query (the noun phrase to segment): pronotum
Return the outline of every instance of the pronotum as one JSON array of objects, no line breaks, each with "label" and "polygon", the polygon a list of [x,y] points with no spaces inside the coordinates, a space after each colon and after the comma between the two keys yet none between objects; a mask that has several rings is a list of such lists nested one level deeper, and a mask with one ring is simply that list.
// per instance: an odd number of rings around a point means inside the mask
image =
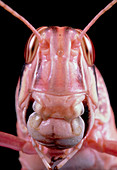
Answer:
[{"label": "pronotum", "polygon": [[[92,42],[86,34],[87,30],[92,26],[99,16],[117,2],[117,1],[113,0],[109,5],[96,16],[83,31],[66,27],[42,27],[36,30],[23,18],[10,8],[0,1],[0,5],[14,15],[22,20],[33,32],[27,44],[25,52],[25,65],[22,76],[19,79],[16,91],[16,101],[17,123],[17,127],[18,137],[1,132],[0,135],[0,146],[8,147],[20,151],[20,161],[22,165],[22,169],[44,169],[44,164],[47,169],[58,169],[62,168],[65,169],[69,168],[84,169],[108,169],[117,168],[117,161],[116,157],[112,157],[111,155],[117,156],[117,137],[112,110],[109,103],[108,94],[103,80],[99,71],[94,65],[94,48]],[[33,113],[28,113],[30,105],[33,109]],[[30,115],[26,120],[26,115]]]}]

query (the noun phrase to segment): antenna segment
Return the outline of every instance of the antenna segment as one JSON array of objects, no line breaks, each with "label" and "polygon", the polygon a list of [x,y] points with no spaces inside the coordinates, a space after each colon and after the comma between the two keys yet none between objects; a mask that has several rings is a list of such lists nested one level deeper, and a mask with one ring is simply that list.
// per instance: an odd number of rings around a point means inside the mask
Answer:
[{"label": "antenna segment", "polygon": [[41,39],[41,36],[35,28],[23,17],[15,11],[10,7],[0,0],[0,6],[1,6],[7,11],[20,20],[34,33],[37,37],[40,43]]},{"label": "antenna segment", "polygon": [[101,16],[107,11],[114,5],[117,3],[117,0],[113,0],[113,1],[109,3],[106,7],[99,12],[89,23],[82,31],[78,38],[81,40],[86,32],[90,29],[90,28],[99,18]]}]

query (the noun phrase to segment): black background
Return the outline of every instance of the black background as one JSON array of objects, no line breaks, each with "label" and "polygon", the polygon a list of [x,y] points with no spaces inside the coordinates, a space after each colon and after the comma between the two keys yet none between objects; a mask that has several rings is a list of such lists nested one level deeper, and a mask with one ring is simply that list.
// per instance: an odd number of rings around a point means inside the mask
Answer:
[{"label": "black background", "polygon": [[[2,131],[16,135],[16,125],[15,102],[15,91],[20,71],[24,62],[24,57],[23,59],[25,45],[31,33],[31,32],[22,22],[17,19],[0,7],[0,89],[1,93],[0,95],[1,99],[0,110],[0,131]],[[54,2],[46,1],[38,1],[34,0],[32,1],[24,0],[26,1],[16,0],[3,0],[10,6],[23,16],[36,28],[43,26],[70,26],[70,27],[83,29],[96,14],[111,1],[110,0],[98,1],[100,0],[91,1],[93,0],[83,1],[52,1]],[[116,118],[117,110],[116,100],[117,92],[117,77],[116,73],[117,63],[116,65],[117,59],[117,26],[116,22],[117,12],[117,5],[115,5],[94,24],[87,33],[92,40],[94,44],[96,53],[96,59],[95,64],[103,75],[109,93],[111,104],[113,108]],[[2,169],[7,169],[7,165],[8,167],[13,169],[18,170],[20,169],[20,165],[18,161],[18,152],[14,151],[10,149],[0,147],[0,167],[5,167]]]}]

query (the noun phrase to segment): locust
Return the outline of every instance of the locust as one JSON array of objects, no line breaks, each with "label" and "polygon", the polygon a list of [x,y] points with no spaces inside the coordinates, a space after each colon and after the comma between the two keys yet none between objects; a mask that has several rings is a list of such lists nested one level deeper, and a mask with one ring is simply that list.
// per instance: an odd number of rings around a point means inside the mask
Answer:
[{"label": "locust", "polygon": [[25,62],[22,75],[19,78],[16,90],[15,100],[17,120],[17,136],[0,131],[0,146],[10,148],[19,152],[19,160],[23,170],[41,170],[45,169],[52,170],[60,169],[95,170],[93,169],[108,170],[117,169],[117,132],[115,124],[114,115],[110,103],[106,86],[99,70],[94,64],[95,60],[95,50],[92,42],[88,35],[86,34],[89,29],[98,19],[101,16],[113,6],[117,3],[117,0],[113,0],[93,18],[83,30],[73,28],[65,26],[66,27],[52,26],[48,27],[44,26],[36,29],[23,17],[7,5],[2,1],[0,1],[0,5],[6,10],[24,23],[33,32],[26,45],[24,54]]}]

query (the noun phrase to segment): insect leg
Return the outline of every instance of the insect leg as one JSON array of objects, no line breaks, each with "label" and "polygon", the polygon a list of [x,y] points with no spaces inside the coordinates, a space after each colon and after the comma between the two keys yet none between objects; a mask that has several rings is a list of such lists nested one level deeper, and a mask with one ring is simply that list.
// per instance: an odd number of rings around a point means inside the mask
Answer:
[{"label": "insect leg", "polygon": [[33,149],[32,143],[24,140],[20,138],[13,135],[2,132],[0,132],[0,146],[6,147],[17,151],[21,151],[28,154],[34,154],[35,152],[34,147]]},{"label": "insect leg", "polygon": [[117,140],[109,140],[104,138],[102,134],[98,131],[97,133],[95,130],[94,134],[87,138],[85,142],[84,141],[84,145],[85,145],[98,151],[104,153],[110,154],[114,156],[117,156]]},{"label": "insect leg", "polygon": [[40,148],[38,147],[36,141],[32,138],[31,137],[33,147],[34,147],[39,156],[48,170],[52,170],[52,169],[49,163],[52,161],[38,149]]},{"label": "insect leg", "polygon": [[117,156],[117,141],[109,140],[104,140],[103,143],[103,152],[116,156]]},{"label": "insect leg", "polygon": [[76,145],[74,150],[66,156],[67,157],[56,166],[55,167],[54,169],[59,169],[65,165],[75,154],[79,151],[83,143],[83,141],[80,142],[80,143]]}]

